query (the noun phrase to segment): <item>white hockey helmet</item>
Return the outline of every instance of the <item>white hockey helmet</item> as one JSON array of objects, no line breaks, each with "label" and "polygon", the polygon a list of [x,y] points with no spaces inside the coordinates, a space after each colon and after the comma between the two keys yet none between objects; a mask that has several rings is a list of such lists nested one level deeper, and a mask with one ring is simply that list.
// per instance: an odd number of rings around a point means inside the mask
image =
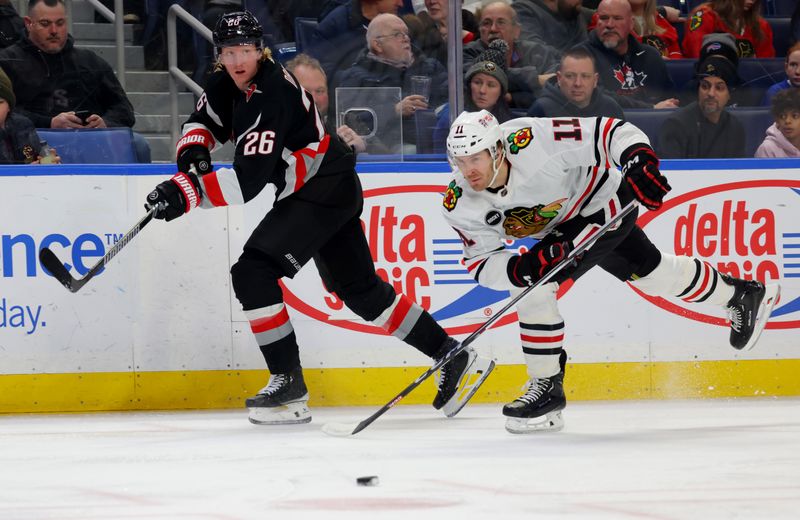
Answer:
[{"label": "white hockey helmet", "polygon": [[497,142],[502,147],[503,135],[498,121],[488,110],[481,110],[477,112],[462,112],[452,124],[447,139],[447,152],[451,161],[456,157],[473,155],[487,149],[494,160],[499,150]]}]

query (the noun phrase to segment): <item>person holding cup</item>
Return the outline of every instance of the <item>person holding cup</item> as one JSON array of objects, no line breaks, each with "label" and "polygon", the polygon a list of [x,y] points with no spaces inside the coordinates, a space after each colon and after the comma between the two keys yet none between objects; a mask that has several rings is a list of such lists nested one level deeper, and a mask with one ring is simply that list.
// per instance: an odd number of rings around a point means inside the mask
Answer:
[{"label": "person holding cup", "polygon": [[[416,142],[414,117],[415,111],[438,107],[445,102],[448,94],[447,71],[438,61],[422,56],[415,56],[412,49],[408,28],[400,17],[387,13],[376,16],[369,24],[366,37],[367,47],[353,66],[341,73],[339,87],[401,87],[402,97],[395,107],[395,113],[402,118],[403,134],[402,142],[407,148]],[[389,137],[383,136],[384,142],[394,142]]]}]

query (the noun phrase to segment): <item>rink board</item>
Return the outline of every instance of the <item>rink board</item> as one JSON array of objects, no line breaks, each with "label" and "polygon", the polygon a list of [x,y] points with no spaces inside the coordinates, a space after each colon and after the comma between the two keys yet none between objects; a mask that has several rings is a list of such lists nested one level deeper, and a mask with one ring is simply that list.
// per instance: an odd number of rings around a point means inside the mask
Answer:
[{"label": "rink board", "polygon": [[[264,385],[263,361],[232,291],[228,273],[250,231],[271,204],[271,189],[246,206],[195,212],[175,222],[153,222],[80,292],[72,295],[42,270],[35,255],[39,247],[49,246],[80,276],[143,214],[143,197],[171,166],[118,166],[4,167],[0,172],[3,199],[0,263],[0,411],[39,411],[240,407],[243,398]],[[601,399],[800,394],[798,340],[800,317],[800,161],[663,161],[674,191],[660,213],[641,212],[639,223],[662,250],[693,255],[741,276],[781,281],[783,296],[756,350],[744,354],[728,347],[726,326],[718,309],[646,297],[597,269],[564,292],[559,305],[567,325],[565,345],[571,359],[567,383],[573,399]],[[366,197],[362,219],[379,273],[430,311],[452,334],[463,337],[503,306],[505,294],[477,288],[460,265],[460,242],[441,217],[441,193],[449,178],[445,164],[384,163],[359,167]],[[425,357],[350,313],[336,297],[325,292],[312,264],[286,283],[284,294],[301,348],[313,405],[381,404],[411,381],[429,362]],[[517,393],[524,380],[515,315],[508,315],[476,344],[501,365],[477,398],[485,402],[504,401]],[[427,385],[407,398],[407,402],[427,402],[434,386]],[[507,247],[526,248],[524,241]]]}]

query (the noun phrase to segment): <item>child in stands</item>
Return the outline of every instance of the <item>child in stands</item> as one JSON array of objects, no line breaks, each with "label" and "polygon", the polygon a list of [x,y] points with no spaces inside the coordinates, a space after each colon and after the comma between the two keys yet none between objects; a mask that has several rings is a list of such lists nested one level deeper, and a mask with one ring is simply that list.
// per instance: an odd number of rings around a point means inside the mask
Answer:
[{"label": "child in stands", "polygon": [[800,157],[800,88],[790,88],[778,92],[773,98],[771,111],[775,120],[774,124],[767,129],[766,137],[755,153],[755,157]]}]

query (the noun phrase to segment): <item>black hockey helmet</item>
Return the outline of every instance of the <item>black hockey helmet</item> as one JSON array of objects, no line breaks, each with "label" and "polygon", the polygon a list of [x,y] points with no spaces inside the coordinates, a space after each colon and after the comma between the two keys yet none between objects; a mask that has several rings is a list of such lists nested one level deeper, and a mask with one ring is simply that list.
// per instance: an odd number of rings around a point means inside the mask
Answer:
[{"label": "black hockey helmet", "polygon": [[262,45],[262,40],[263,32],[260,24],[254,15],[247,11],[238,11],[225,14],[220,17],[213,32],[213,41],[214,45],[217,50],[225,46],[253,44],[260,48]]}]

